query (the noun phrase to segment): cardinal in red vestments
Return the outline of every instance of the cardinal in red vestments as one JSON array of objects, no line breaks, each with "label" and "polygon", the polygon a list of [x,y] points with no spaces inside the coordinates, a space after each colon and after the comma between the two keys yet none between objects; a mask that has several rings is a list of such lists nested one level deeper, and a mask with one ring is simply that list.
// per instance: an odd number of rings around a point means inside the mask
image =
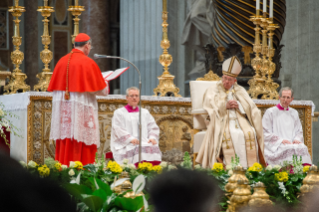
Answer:
[{"label": "cardinal in red vestments", "polygon": [[83,165],[95,162],[95,155],[100,144],[100,137],[98,119],[98,107],[96,95],[107,95],[109,91],[108,84],[104,79],[98,65],[88,56],[92,47],[90,37],[83,33],[79,33],[75,39],[74,48],[71,52],[60,59],[55,68],[47,91],[53,92],[52,107],[52,113],[50,139],[55,140],[56,142],[55,160],[65,165],[69,165],[71,161],[81,161]]}]

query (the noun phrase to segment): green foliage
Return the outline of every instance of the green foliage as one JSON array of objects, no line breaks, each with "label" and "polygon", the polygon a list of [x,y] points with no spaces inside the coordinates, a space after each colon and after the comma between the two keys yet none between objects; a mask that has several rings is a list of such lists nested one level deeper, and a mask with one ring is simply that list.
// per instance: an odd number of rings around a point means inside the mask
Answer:
[{"label": "green foliage", "polygon": [[193,164],[191,158],[191,157],[187,151],[184,153],[183,162],[181,164],[182,167],[188,169],[192,169]]}]

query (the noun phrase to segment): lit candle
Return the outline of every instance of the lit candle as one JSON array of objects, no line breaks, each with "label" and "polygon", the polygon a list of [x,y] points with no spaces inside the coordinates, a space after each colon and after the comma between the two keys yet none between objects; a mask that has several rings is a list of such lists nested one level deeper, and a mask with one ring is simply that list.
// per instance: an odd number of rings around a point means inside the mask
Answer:
[{"label": "lit candle", "polygon": [[256,10],[260,10],[260,0],[256,0]]},{"label": "lit candle", "polygon": [[269,17],[272,18],[273,18],[273,0],[270,0],[270,8]]},{"label": "lit candle", "polygon": [[267,0],[263,0],[263,12],[267,12]]},{"label": "lit candle", "polygon": [[167,0],[163,0],[163,11],[166,12],[167,12]]},{"label": "lit candle", "polygon": [[75,6],[78,6],[78,0],[75,0]]}]

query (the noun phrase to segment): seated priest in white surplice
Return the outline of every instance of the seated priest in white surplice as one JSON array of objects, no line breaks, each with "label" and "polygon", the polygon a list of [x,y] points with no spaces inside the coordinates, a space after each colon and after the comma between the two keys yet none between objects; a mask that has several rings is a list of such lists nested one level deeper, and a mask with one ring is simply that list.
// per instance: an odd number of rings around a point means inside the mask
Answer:
[{"label": "seated priest in white surplice", "polygon": [[219,162],[227,165],[231,164],[231,159],[237,155],[239,157],[241,166],[245,167],[249,167],[258,162],[265,165],[263,153],[264,149],[261,112],[257,107],[244,88],[236,83],[236,78],[242,70],[241,62],[235,56],[224,61],[222,67],[223,75],[222,80],[213,85],[206,90],[203,100],[203,107],[209,115],[209,122],[205,136],[197,157],[196,161],[204,167],[212,167],[215,162]]},{"label": "seated priest in white surplice", "polygon": [[115,110],[112,121],[111,144],[111,149],[114,158],[117,163],[122,164],[123,159],[128,159],[129,163],[133,163],[137,165],[139,161],[139,142],[141,142],[142,147],[141,160],[142,161],[150,162],[154,165],[159,165],[161,161],[161,152],[159,148],[159,134],[160,130],[154,119],[148,110],[141,108],[142,115],[141,119],[142,125],[142,132],[141,141],[139,141],[139,110],[138,104],[140,99],[139,93],[139,89],[135,87],[131,87],[126,90],[126,97],[128,104],[125,106],[116,110]]},{"label": "seated priest in white surplice", "polygon": [[280,103],[272,108],[267,109],[263,117],[262,121],[264,134],[265,148],[265,156],[266,162],[270,165],[278,165],[283,163],[283,161],[292,161],[294,155],[298,155],[298,161],[301,155],[302,157],[303,164],[311,164],[312,162],[308,150],[307,146],[304,144],[303,131],[299,116],[297,111],[289,106],[289,105],[293,99],[293,91],[290,87],[285,87],[280,90],[279,95]]}]

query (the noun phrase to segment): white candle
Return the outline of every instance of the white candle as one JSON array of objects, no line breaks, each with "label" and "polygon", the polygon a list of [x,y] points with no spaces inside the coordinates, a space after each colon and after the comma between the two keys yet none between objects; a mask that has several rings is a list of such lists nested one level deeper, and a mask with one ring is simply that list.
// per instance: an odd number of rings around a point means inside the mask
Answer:
[{"label": "white candle", "polygon": [[270,8],[269,17],[272,18],[273,18],[273,0],[270,0]]},{"label": "white candle", "polygon": [[256,10],[260,10],[260,0],[256,0]]},{"label": "white candle", "polygon": [[263,12],[267,12],[267,0],[263,0]]}]

